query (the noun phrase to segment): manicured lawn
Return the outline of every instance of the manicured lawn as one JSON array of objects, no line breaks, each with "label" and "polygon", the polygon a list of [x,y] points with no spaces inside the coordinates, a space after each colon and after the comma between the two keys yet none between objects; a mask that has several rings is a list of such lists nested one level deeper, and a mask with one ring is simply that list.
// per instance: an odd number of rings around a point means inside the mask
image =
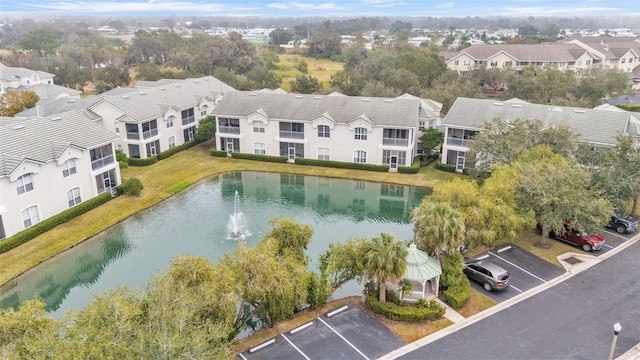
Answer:
[{"label": "manicured lawn", "polygon": [[415,186],[432,187],[444,179],[456,174],[443,173],[432,168],[426,168],[417,174],[386,173],[328,168],[290,164],[278,164],[254,161],[213,157],[209,155],[209,146],[202,144],[147,167],[131,167],[121,171],[123,179],[134,177],[139,178],[145,187],[140,196],[121,196],[16,248],[0,255],[0,284],[3,284],[32,267],[140,211],[157,203],[207,177],[225,172],[247,170],[293,173],[402,184]]}]

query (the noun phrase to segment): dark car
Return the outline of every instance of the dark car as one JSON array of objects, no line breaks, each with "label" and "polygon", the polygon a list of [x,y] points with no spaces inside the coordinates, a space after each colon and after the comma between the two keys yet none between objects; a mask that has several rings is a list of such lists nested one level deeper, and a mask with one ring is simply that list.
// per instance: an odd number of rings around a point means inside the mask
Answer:
[{"label": "dark car", "polygon": [[629,215],[623,216],[612,216],[608,222],[607,227],[614,229],[620,234],[631,233],[638,229],[638,221]]},{"label": "dark car", "polygon": [[481,284],[486,291],[501,290],[507,288],[510,284],[510,275],[506,270],[494,263],[485,261],[472,260],[464,264],[464,273],[471,279]]}]

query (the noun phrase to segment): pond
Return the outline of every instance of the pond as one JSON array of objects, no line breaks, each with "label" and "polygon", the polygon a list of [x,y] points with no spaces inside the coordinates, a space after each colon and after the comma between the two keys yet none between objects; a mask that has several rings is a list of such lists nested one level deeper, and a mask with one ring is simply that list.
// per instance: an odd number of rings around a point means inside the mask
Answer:
[{"label": "pond", "polygon": [[[414,236],[408,215],[431,190],[427,188],[292,174],[253,172],[232,172],[207,179],[149,209],[137,214],[29,271],[0,288],[0,308],[14,307],[37,294],[45,301],[48,312],[59,318],[68,310],[81,309],[88,304],[92,293],[98,294],[122,286],[133,288],[146,286],[150,278],[166,268],[174,257],[181,254],[202,256],[215,263],[226,253],[232,253],[240,240],[251,246],[255,246],[268,230],[268,219],[288,217],[311,226],[315,230],[307,252],[312,261],[310,267],[316,271],[318,257],[333,242],[340,242],[352,237],[372,237],[384,232],[393,233],[398,239],[409,240]],[[334,298],[361,294],[361,287],[353,284],[336,291]]]}]

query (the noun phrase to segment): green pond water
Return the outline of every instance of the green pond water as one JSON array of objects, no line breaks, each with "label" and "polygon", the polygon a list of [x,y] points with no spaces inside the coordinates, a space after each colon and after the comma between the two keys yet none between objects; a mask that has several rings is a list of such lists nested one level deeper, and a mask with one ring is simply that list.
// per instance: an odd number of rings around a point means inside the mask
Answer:
[{"label": "green pond water", "polygon": [[[21,302],[38,294],[45,302],[49,313],[57,317],[72,309],[81,309],[88,304],[92,293],[98,294],[122,286],[143,288],[151,277],[167,267],[175,256],[182,254],[200,255],[215,263],[226,253],[232,253],[240,241],[254,246],[268,231],[268,219],[288,217],[313,226],[314,234],[307,253],[312,260],[311,267],[316,271],[318,255],[325,251],[331,242],[341,242],[350,237],[372,237],[384,232],[393,233],[398,239],[409,240],[414,236],[408,214],[431,189],[398,185],[290,174],[251,172],[233,172],[210,178],[122,222],[29,271],[0,288],[0,308],[17,307]],[[334,293],[334,298],[361,294],[362,287],[353,282]],[[243,241],[231,236],[234,222],[245,236]]]}]

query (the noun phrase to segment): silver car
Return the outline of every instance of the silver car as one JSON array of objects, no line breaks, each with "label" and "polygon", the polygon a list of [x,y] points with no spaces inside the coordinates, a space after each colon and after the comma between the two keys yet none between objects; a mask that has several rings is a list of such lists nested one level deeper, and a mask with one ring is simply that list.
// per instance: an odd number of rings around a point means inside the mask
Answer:
[{"label": "silver car", "polygon": [[510,284],[510,275],[506,270],[494,263],[485,261],[472,261],[466,262],[464,266],[464,273],[471,279],[476,281],[481,284],[486,291],[501,290],[507,288]]}]

